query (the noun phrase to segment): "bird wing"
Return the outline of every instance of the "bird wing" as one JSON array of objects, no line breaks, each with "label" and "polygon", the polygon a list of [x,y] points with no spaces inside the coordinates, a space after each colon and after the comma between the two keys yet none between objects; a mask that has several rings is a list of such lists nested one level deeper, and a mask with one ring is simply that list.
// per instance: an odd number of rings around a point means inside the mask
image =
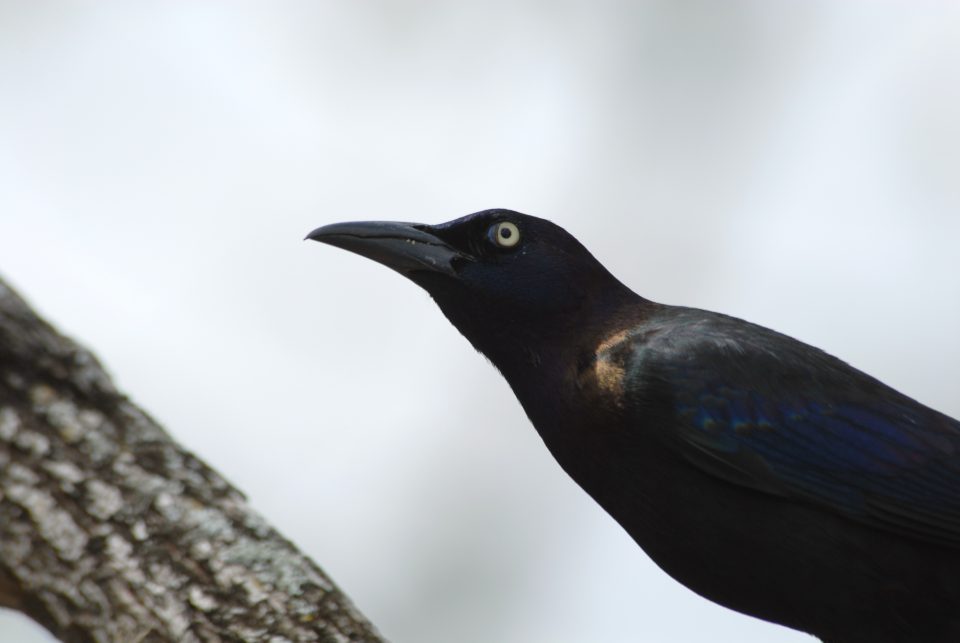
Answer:
[{"label": "bird wing", "polygon": [[927,407],[817,349],[770,330],[735,319],[703,313],[670,325],[670,330],[645,329],[643,340],[634,335],[633,361],[627,378],[641,405],[650,403],[651,390],[667,396],[675,420],[668,436],[688,461],[716,477],[765,492],[806,501],[880,528],[930,542],[960,547],[960,422]]}]

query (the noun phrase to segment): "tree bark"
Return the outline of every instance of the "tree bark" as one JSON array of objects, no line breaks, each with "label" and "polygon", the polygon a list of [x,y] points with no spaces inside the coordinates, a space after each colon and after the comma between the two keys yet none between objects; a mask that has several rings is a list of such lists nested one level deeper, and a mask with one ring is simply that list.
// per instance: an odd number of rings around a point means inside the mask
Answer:
[{"label": "tree bark", "polygon": [[243,495],[203,462],[174,443],[155,421],[118,391],[95,357],[87,350],[55,331],[0,279],[0,604],[25,612],[63,641],[273,641],[382,641],[374,629],[318,566],[296,549],[249,507]]}]

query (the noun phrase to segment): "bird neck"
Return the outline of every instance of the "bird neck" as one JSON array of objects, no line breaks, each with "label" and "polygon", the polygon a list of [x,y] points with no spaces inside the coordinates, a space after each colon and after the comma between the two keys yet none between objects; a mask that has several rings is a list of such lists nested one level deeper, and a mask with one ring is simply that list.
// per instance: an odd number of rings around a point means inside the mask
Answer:
[{"label": "bird neck", "polygon": [[548,316],[538,317],[534,323],[522,318],[504,319],[499,325],[473,337],[464,332],[473,345],[481,352],[501,371],[521,400],[527,395],[543,394],[544,390],[559,392],[564,382],[576,376],[576,365],[585,358],[590,359],[596,349],[611,333],[637,323],[650,314],[655,304],[622,287],[605,293],[600,297],[586,298],[567,309]]}]

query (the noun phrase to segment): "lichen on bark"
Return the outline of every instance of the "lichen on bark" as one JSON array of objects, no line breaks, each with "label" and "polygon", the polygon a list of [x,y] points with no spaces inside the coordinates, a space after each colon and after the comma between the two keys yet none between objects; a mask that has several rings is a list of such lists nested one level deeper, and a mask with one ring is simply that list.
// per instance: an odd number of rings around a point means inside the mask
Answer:
[{"label": "lichen on bark", "polygon": [[203,462],[173,442],[162,428],[118,390],[92,353],[62,335],[35,314],[19,295],[0,279],[0,604],[23,611],[64,641],[382,641],[374,629],[323,571],[272,528],[249,506],[243,495]]}]

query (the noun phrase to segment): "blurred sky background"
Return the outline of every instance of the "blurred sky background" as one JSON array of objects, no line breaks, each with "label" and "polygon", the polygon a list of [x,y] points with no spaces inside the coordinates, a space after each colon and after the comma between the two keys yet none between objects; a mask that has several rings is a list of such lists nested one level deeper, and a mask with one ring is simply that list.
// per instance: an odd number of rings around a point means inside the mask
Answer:
[{"label": "blurred sky background", "polygon": [[[0,0],[0,272],[58,327],[92,348],[127,392],[184,443],[245,491],[254,506],[321,564],[394,643],[805,642],[811,638],[716,607],[669,579],[554,463],[504,382],[413,284],[371,261],[301,239],[323,223],[369,218],[438,222],[490,207],[506,207],[553,219],[573,233],[624,282],[651,299],[718,310],[764,324],[826,349],[939,410],[960,416],[960,4],[945,1],[486,1],[325,0],[314,2],[56,2]],[[0,641],[47,641],[47,634],[12,612],[0,618]]]}]

